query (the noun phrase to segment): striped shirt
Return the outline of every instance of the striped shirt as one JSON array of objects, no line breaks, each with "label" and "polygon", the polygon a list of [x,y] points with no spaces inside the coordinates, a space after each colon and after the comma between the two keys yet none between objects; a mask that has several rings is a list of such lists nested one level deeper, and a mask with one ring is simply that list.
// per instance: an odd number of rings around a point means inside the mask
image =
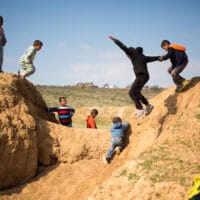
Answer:
[{"label": "striped shirt", "polygon": [[59,120],[62,125],[67,126],[71,124],[72,124],[72,119],[71,119],[74,113],[75,113],[75,109],[74,109],[70,106],[60,106],[56,107],[48,108],[48,111],[51,112],[57,112],[58,114]]}]

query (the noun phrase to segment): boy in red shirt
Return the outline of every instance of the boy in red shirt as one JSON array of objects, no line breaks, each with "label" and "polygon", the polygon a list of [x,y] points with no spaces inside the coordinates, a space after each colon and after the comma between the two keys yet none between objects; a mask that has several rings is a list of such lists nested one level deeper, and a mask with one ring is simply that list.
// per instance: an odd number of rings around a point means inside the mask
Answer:
[{"label": "boy in red shirt", "polygon": [[97,109],[93,109],[92,108],[91,113],[86,120],[87,124],[87,128],[90,128],[97,129],[96,122],[95,123],[95,118],[98,114],[98,110]]}]

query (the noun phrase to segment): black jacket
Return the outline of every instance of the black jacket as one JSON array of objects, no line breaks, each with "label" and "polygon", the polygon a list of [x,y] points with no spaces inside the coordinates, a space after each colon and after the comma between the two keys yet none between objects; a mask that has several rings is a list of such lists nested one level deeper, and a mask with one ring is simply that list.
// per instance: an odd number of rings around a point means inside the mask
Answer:
[{"label": "black jacket", "polygon": [[123,43],[116,39],[114,39],[114,41],[127,55],[131,60],[133,65],[133,69],[135,73],[136,76],[142,74],[144,74],[149,75],[147,67],[147,63],[152,62],[158,60],[159,56],[152,57],[146,56],[142,53],[136,48],[130,48],[126,47]]},{"label": "black jacket", "polygon": [[176,50],[176,49],[170,47],[168,50],[168,53],[165,55],[164,55],[162,59],[165,60],[169,59],[169,57],[172,64],[172,68],[174,68],[178,66],[179,66],[185,62],[189,61],[188,60],[187,53],[186,55],[185,51]]}]

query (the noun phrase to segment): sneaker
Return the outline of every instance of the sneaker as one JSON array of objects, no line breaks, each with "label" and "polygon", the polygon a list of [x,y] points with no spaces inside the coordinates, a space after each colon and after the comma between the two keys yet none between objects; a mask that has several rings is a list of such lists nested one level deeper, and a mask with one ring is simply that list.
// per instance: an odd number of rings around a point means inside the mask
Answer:
[{"label": "sneaker", "polygon": [[110,162],[110,158],[107,158],[104,154],[103,158],[103,162],[106,164],[109,164]]},{"label": "sneaker", "polygon": [[184,84],[180,84],[182,85],[176,87],[175,92],[177,92],[177,93],[182,91],[184,88]]},{"label": "sneaker", "polygon": [[155,107],[153,105],[149,104],[146,106],[146,111],[145,115],[149,115],[153,109]]},{"label": "sneaker", "polygon": [[139,110],[138,108],[137,112],[136,117],[139,118],[143,117],[146,113],[147,112],[143,109],[141,109]]}]

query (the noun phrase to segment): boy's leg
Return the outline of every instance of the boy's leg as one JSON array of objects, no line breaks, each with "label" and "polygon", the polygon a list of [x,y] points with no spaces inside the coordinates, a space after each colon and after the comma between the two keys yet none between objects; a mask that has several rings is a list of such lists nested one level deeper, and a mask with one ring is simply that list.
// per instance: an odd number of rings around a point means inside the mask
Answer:
[{"label": "boy's leg", "polygon": [[4,47],[0,46],[0,74],[2,72],[2,68],[3,60],[3,48]]},{"label": "boy's leg", "polygon": [[171,73],[174,83],[178,86],[176,87],[180,87],[185,79],[181,76],[180,77],[180,73],[184,70],[188,63],[188,61],[185,62],[179,66],[174,68],[175,69],[172,69],[170,73]]},{"label": "boy's leg", "polygon": [[141,77],[138,76],[133,83],[129,91],[129,95],[130,97],[133,101],[135,103],[136,109],[141,110],[143,109],[143,107],[140,101],[140,93],[143,83],[143,79],[142,81]]},{"label": "boy's leg", "polygon": [[112,143],[106,155],[106,157],[109,161],[111,159],[114,153],[115,147],[116,147],[115,144]]},{"label": "boy's leg", "polygon": [[24,64],[23,67],[24,70],[19,74],[25,77],[27,77],[31,75],[35,72],[35,67],[31,64]]}]

